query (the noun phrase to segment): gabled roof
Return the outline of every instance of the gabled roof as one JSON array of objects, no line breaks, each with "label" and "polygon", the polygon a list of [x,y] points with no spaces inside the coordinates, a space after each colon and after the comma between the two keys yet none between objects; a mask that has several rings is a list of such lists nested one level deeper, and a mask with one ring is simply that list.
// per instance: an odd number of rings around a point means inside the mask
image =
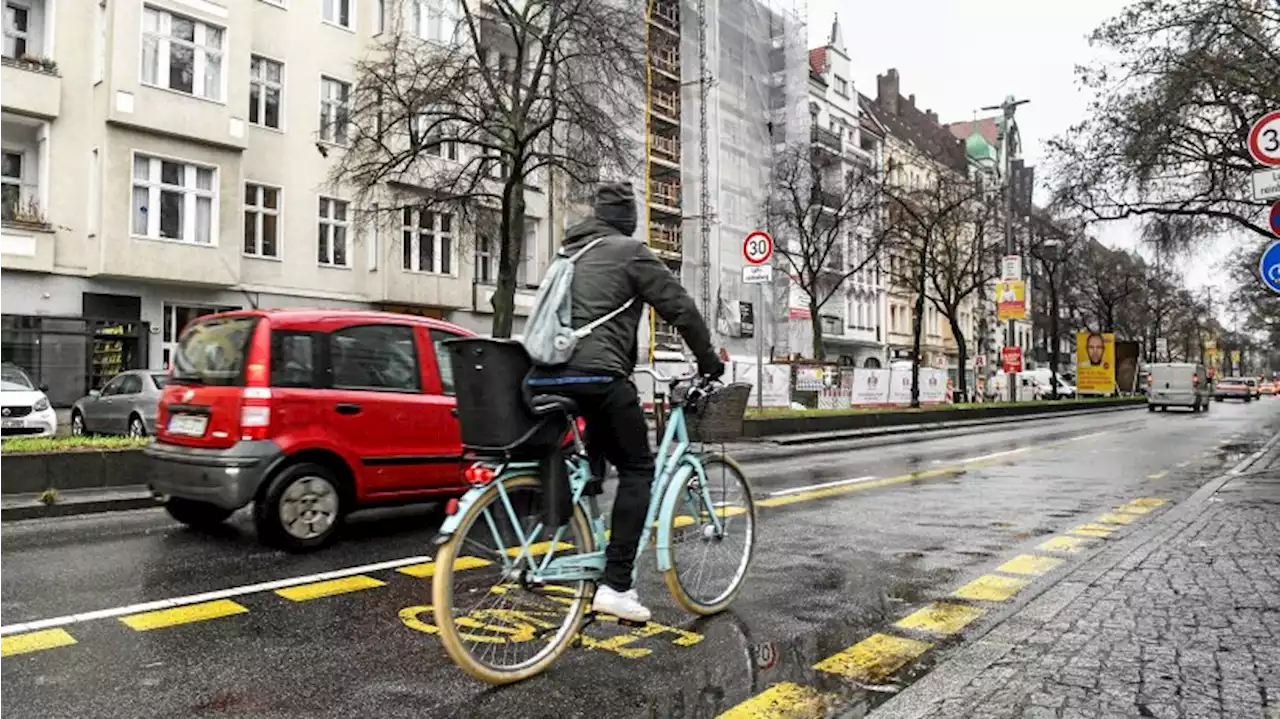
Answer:
[{"label": "gabled roof", "polygon": [[905,99],[899,99],[899,113],[890,113],[876,101],[860,97],[860,102],[865,99],[864,109],[892,136],[935,158],[958,172],[965,173],[968,167],[963,141],[935,121],[931,115],[921,111]]},{"label": "gabled roof", "polygon": [[970,121],[963,121],[948,124],[944,126],[958,139],[967,139],[976,128],[983,138],[992,146],[998,146],[1000,132],[996,117],[989,117]]}]

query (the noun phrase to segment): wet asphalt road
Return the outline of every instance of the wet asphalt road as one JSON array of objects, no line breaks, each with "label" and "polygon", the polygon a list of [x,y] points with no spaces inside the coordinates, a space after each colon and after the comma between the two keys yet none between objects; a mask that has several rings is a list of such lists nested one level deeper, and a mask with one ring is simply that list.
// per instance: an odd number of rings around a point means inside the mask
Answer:
[{"label": "wet asphalt road", "polygon": [[[1280,431],[1280,398],[1251,404],[1215,404],[1210,414],[1122,412],[1003,425],[960,436],[920,436],[907,443],[869,448],[855,443],[814,447],[804,457],[785,454],[746,463],[758,500],[791,490],[794,503],[760,508],[756,558],[746,587],[729,613],[696,621],[676,608],[654,571],[651,553],[642,560],[640,590],[665,630],[615,643],[622,651],[572,649],[545,676],[496,690],[469,679],[451,664],[429,629],[429,582],[385,569],[364,572],[385,585],[294,603],[266,589],[232,597],[247,612],[140,632],[111,617],[64,626],[77,643],[3,658],[3,703],[13,717],[309,717],[584,716],[713,717],[779,682],[815,683],[813,663],[840,651],[929,599],[939,597],[1037,544],[1116,505],[1147,496],[1177,502]],[[429,506],[354,517],[343,542],[320,554],[293,556],[260,548],[243,514],[216,536],[176,526],[160,509],[4,524],[0,540],[0,617],[5,625],[191,595],[432,553],[431,538],[441,516]],[[886,484],[825,494],[801,488],[858,476],[893,480]],[[875,697],[853,682],[835,688],[854,703]],[[628,632],[611,625],[593,625],[586,632],[601,639]]]}]

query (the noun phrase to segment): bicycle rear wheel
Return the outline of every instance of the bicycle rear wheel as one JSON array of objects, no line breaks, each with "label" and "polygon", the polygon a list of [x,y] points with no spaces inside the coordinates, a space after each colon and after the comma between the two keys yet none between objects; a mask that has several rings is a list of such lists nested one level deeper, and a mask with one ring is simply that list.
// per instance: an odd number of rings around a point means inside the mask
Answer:
[{"label": "bicycle rear wheel", "polygon": [[[756,530],[755,506],[750,487],[738,464],[724,454],[701,457],[705,476],[694,473],[682,489],[683,495],[672,516],[670,529],[672,541],[668,550],[669,569],[664,573],[664,579],[673,598],[686,610],[699,615],[715,614],[727,608],[744,584],[753,553]],[[721,527],[718,531],[712,520],[713,511],[720,517]],[[702,489],[704,484],[712,506],[708,507]]]},{"label": "bicycle rear wheel", "polygon": [[[519,477],[502,480],[512,510],[503,502],[496,481],[468,509],[451,539],[439,548],[432,588],[435,620],[444,646],[451,659],[471,676],[491,684],[506,684],[526,679],[543,671],[562,654],[577,634],[595,585],[582,581],[536,587],[523,582],[529,559],[517,560],[521,545],[515,530],[519,526],[537,560],[550,551],[555,529],[542,529],[537,537],[529,536],[541,521],[542,486],[536,477]],[[594,538],[585,512],[579,504],[554,550],[557,556],[595,551]]]}]

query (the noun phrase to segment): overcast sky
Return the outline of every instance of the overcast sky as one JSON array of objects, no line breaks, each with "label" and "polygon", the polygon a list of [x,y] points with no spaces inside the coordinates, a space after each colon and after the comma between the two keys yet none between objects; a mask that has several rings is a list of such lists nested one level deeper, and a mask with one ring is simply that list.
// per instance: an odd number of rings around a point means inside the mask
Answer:
[{"label": "overcast sky", "polygon": [[[975,109],[1000,103],[1008,93],[1031,101],[1017,110],[1028,162],[1041,165],[1045,142],[1084,117],[1090,97],[1079,88],[1074,69],[1098,57],[1087,41],[1088,32],[1128,4],[1121,0],[1075,0],[1071,3],[1018,0],[913,0],[909,2],[851,2],[836,0],[806,0],[810,47],[826,45],[833,18],[838,11],[844,40],[854,68],[853,81],[861,93],[875,97],[877,76],[893,66],[899,70],[902,96],[915,94],[919,108],[935,110],[943,123],[972,119]],[[1214,284],[1212,264],[1222,253],[1215,250],[1181,264],[1190,284]],[[1099,227],[1094,231],[1107,245],[1136,247],[1136,227],[1126,223]],[[805,0],[781,0],[796,3],[803,9]]]}]

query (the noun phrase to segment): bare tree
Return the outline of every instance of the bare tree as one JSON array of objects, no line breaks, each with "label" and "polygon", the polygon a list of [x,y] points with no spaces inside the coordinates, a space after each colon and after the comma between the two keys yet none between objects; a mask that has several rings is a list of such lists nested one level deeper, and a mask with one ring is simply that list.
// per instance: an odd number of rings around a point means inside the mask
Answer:
[{"label": "bare tree", "polygon": [[777,252],[785,260],[792,279],[807,296],[812,330],[812,348],[814,359],[821,360],[824,354],[821,312],[828,302],[844,290],[848,280],[864,270],[876,265],[885,234],[876,231],[883,208],[882,175],[879,168],[868,162],[858,162],[846,172],[843,160],[818,153],[807,145],[790,147],[779,154],[774,170],[772,191],[767,206],[768,225],[779,237]]},{"label": "bare tree", "polygon": [[[982,192],[978,184],[949,170],[939,169],[917,186],[908,187],[891,183],[885,186],[885,194],[888,200],[888,233],[890,249],[906,259],[893,274],[899,283],[912,288],[915,295],[913,314],[913,355],[911,407],[919,407],[919,371],[924,315],[927,300],[937,305],[939,283],[929,281],[935,274],[932,264],[952,251],[945,246],[968,244],[964,238],[966,232],[972,232],[973,208],[975,203],[981,202]],[[957,323],[952,322],[952,330],[956,331]]]},{"label": "bare tree", "polygon": [[1047,299],[1048,329],[1046,335],[1051,382],[1050,393],[1055,400],[1058,396],[1058,368],[1060,364],[1060,347],[1064,338],[1071,336],[1070,330],[1064,333],[1061,325],[1064,297],[1071,294],[1069,288],[1077,281],[1075,269],[1079,264],[1076,255],[1085,240],[1080,228],[1051,216],[1037,214],[1032,216],[1029,255],[1038,268],[1037,279],[1043,281],[1044,295]]},{"label": "bare tree", "polygon": [[[1090,314],[1088,328],[1103,332],[1120,332],[1133,336],[1132,331],[1138,322],[1134,317],[1141,314],[1142,296],[1146,283],[1144,271],[1137,258],[1127,252],[1108,248],[1093,240],[1082,254],[1081,285]],[[1135,336],[1143,336],[1143,332],[1139,331]]]},{"label": "bare tree", "polygon": [[487,214],[497,214],[498,261],[497,288],[493,296],[494,336],[509,336],[512,330],[515,283],[523,249],[527,191],[534,187],[551,193],[547,180],[551,171],[583,184],[608,172],[628,177],[636,167],[639,129],[634,108],[643,96],[646,75],[641,0],[489,0],[457,3],[459,17],[440,16],[429,5],[409,0],[393,3],[388,36],[357,64],[356,84],[343,109],[321,130],[345,145],[329,178],[333,183],[355,189],[359,206],[378,207],[384,217],[399,218],[402,212],[447,211],[473,221]]}]

